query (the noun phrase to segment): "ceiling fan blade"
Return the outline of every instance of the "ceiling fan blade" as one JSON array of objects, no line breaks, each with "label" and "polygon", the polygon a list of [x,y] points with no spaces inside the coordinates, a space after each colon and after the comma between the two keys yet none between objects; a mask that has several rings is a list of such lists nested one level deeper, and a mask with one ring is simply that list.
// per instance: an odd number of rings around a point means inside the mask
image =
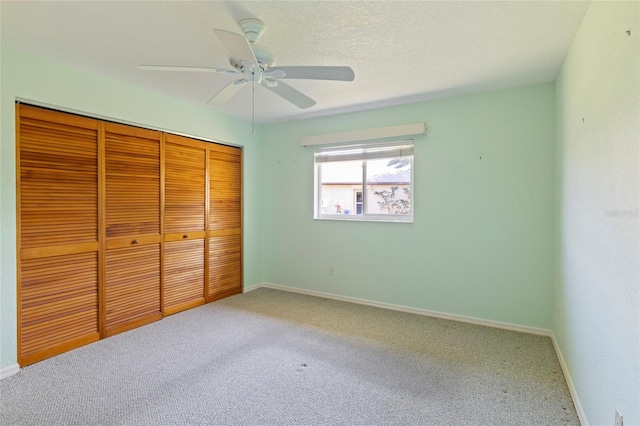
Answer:
[{"label": "ceiling fan blade", "polygon": [[281,81],[269,79],[271,80],[263,81],[263,86],[302,109],[305,109],[311,107],[316,104],[316,101],[310,98],[294,88]]},{"label": "ceiling fan blade", "polygon": [[245,79],[239,79],[234,81],[233,81],[228,84],[211,98],[207,103],[211,105],[216,105],[224,103],[236,94],[240,90],[244,87]]},{"label": "ceiling fan blade", "polygon": [[198,72],[210,72],[230,74],[239,74],[239,72],[235,70],[229,69],[210,68],[204,67],[175,66],[161,65],[138,65],[138,69],[142,70],[163,71],[175,71]]},{"label": "ceiling fan blade", "polygon": [[255,66],[258,66],[258,62],[252,49],[246,37],[229,31],[214,29],[216,35],[230,53],[230,56],[240,63],[245,62],[249,63]]},{"label": "ceiling fan blade", "polygon": [[343,81],[353,81],[355,77],[354,71],[349,66],[285,66],[281,67],[271,67],[265,75],[278,78],[301,79],[334,80]]}]

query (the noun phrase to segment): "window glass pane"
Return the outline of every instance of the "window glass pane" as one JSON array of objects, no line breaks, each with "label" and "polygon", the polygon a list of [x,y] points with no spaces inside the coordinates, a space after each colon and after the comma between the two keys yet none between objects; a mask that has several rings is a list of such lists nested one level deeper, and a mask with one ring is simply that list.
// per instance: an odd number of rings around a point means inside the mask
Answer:
[{"label": "window glass pane", "polygon": [[376,160],[367,160],[366,165],[367,200],[365,208],[367,214],[409,215],[411,212],[411,175],[412,159],[409,157],[391,158]]},{"label": "window glass pane", "polygon": [[[363,173],[362,168],[363,162],[360,160],[356,161],[330,162],[319,164],[320,190],[320,199],[319,214],[342,214],[347,215],[362,214],[362,179]],[[358,190],[360,194],[360,202],[358,199]],[[358,210],[358,201],[361,207]]]}]

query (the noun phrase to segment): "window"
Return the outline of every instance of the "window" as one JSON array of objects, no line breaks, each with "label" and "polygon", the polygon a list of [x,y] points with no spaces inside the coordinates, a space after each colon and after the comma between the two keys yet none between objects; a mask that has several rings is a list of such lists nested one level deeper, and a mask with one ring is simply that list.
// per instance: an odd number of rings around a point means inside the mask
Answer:
[{"label": "window", "polygon": [[327,219],[406,222],[413,222],[413,141],[402,141],[391,143],[344,146],[318,149],[315,153],[315,219]]},{"label": "window", "polygon": [[355,214],[359,215],[363,213],[363,194],[362,190],[356,190],[354,191],[355,195],[355,202],[354,200],[355,208]]}]

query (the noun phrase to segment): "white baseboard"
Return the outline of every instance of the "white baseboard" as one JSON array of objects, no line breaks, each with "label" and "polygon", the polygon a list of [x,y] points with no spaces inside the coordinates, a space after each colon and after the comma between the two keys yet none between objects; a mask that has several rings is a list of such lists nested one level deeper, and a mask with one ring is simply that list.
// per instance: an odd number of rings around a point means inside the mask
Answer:
[{"label": "white baseboard", "polygon": [[263,285],[267,283],[258,283],[248,287],[244,287],[243,289],[243,293],[246,293],[255,290],[265,286]]},{"label": "white baseboard", "polygon": [[554,333],[552,333],[551,337],[555,351],[559,360],[561,367],[575,407],[577,413],[582,426],[590,426],[583,408],[579,397],[568,368],[561,350]]},{"label": "white baseboard", "polygon": [[268,288],[320,297],[370,306],[391,310],[444,319],[501,329],[551,337],[553,331],[546,329],[519,325],[510,323],[488,320],[424,309],[363,299],[323,292],[292,287],[269,283],[262,282],[244,289],[244,293],[261,288]]},{"label": "white baseboard", "polygon": [[14,365],[0,369],[0,380],[18,373],[20,372],[20,367],[18,364],[14,364]]}]

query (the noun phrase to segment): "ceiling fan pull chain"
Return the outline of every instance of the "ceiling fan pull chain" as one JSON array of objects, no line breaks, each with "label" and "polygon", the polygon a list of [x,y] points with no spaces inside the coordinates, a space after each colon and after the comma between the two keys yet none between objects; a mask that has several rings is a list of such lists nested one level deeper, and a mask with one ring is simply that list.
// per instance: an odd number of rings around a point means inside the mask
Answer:
[{"label": "ceiling fan pull chain", "polygon": [[252,79],[252,135],[255,135],[255,79]]}]

